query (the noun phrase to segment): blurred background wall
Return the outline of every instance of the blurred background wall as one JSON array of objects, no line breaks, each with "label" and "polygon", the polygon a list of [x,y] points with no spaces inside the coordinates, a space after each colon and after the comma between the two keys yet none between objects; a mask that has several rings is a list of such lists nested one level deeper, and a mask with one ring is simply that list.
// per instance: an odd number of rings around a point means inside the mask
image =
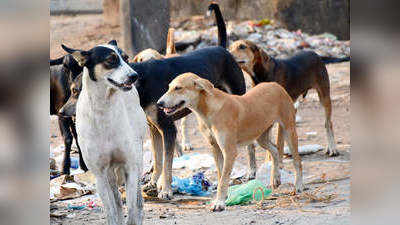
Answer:
[{"label": "blurred background wall", "polygon": [[[264,19],[265,18],[272,19],[284,28],[291,30],[301,29],[305,32],[312,34],[318,34],[326,32],[332,33],[342,40],[350,40],[350,0],[218,0],[225,19],[230,20]],[[118,0],[50,0],[50,10],[51,14],[88,12],[97,13],[104,11],[110,23],[117,23],[116,17],[118,12],[114,9],[118,9]],[[171,4],[171,18],[175,18],[186,17],[196,15],[204,15],[210,1],[188,0],[170,0]]]}]

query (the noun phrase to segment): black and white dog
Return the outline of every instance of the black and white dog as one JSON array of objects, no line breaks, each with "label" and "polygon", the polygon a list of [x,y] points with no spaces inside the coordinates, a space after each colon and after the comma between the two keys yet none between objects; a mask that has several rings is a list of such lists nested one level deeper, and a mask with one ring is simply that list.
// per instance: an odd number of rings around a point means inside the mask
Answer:
[{"label": "black and white dog", "polygon": [[84,68],[82,78],[82,89],[76,104],[76,126],[83,156],[89,168],[96,177],[98,190],[107,214],[108,224],[123,224],[124,220],[121,197],[118,190],[117,181],[122,176],[126,183],[128,212],[127,224],[132,225],[142,224],[142,214],[143,202],[139,180],[142,173],[142,162],[143,140],[148,129],[145,113],[141,107],[138,93],[133,84],[138,77],[137,73],[125,62],[118,50],[116,41],[112,41],[107,44],[97,46],[88,51],[76,50],[63,46],[64,50],[71,54],[80,65]]},{"label": "black and white dog", "polygon": [[[192,72],[212,82],[215,86],[232,94],[241,95],[245,93],[246,89],[242,71],[230,53],[225,48],[217,46],[205,48],[198,50],[176,57],[158,60],[152,60],[140,63],[133,63],[129,65],[138,73],[139,77],[135,84],[140,97],[140,102],[147,115],[147,117],[150,123],[151,139],[153,147],[154,167],[150,182],[144,187],[143,191],[152,190],[157,187],[159,192],[158,197],[162,199],[171,199],[173,195],[171,187],[172,175],[172,165],[176,135],[177,131],[175,126],[174,121],[183,117],[190,113],[190,110],[186,109],[181,110],[179,104],[171,108],[159,109],[156,104],[158,99],[168,90],[168,84],[181,73]],[[171,113],[177,111],[173,116],[167,116],[164,111]]]}]

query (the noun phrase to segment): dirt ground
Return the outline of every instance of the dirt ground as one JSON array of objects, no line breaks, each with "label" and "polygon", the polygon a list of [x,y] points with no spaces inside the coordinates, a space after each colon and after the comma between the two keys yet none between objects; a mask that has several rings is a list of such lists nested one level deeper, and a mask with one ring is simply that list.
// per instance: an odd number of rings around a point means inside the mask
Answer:
[{"label": "dirt ground", "polygon": [[[172,202],[163,203],[146,201],[144,207],[144,224],[183,224],[187,225],[222,224],[234,225],[239,224],[349,224],[350,220],[351,178],[350,180],[351,165],[350,112],[350,62],[328,65],[327,66],[331,82],[331,93],[333,104],[333,122],[336,141],[340,155],[336,157],[327,157],[322,151],[302,157],[304,175],[304,181],[308,189],[306,193],[317,192],[320,198],[316,200],[299,196],[292,196],[287,193],[291,188],[287,185],[283,185],[274,192],[275,199],[265,200],[261,205],[254,204],[228,207],[224,212],[210,213],[205,202],[201,201],[185,200],[184,196],[176,196]],[[113,27],[104,24],[101,15],[81,15],[77,16],[52,16],[50,22],[50,58],[56,58],[64,54],[60,46],[61,42],[69,46],[88,49],[97,44],[104,43],[112,39],[121,40],[119,27]],[[318,101],[318,97],[315,91],[310,91],[299,107],[298,114],[302,120],[296,125],[299,138],[299,146],[309,144],[319,144],[326,147],[327,142],[324,125],[324,112]],[[51,216],[51,224],[106,224],[105,214],[100,207],[94,209],[72,210],[67,209],[68,204],[86,201],[86,199],[95,199],[101,204],[97,195],[89,195],[77,199],[55,202],[50,204],[50,211],[59,213],[59,217]],[[208,147],[196,126],[196,121],[191,115],[190,120],[190,138],[195,152],[208,153]],[[59,131],[56,117],[50,117],[51,121],[50,136],[50,148],[54,148],[63,143]],[[239,155],[236,164],[247,165],[246,152],[244,148]],[[258,147],[256,153],[258,166],[264,162],[265,152]],[[293,171],[291,159],[285,159],[284,164],[285,169]],[[316,132],[316,135],[307,135],[308,132]],[[333,180],[330,182],[317,182],[321,180]],[[174,171],[174,175],[183,173],[179,171]]]}]

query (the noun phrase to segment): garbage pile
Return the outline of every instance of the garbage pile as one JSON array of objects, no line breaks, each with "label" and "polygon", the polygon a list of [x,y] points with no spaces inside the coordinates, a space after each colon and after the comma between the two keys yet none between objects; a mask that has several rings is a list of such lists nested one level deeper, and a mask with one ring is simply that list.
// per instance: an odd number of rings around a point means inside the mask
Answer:
[{"label": "garbage pile", "polygon": [[[258,21],[249,21],[239,22],[227,21],[227,31],[229,43],[241,39],[246,39],[253,42],[266,51],[270,56],[278,58],[284,58],[292,55],[301,50],[311,50],[322,56],[330,56],[342,58],[350,56],[350,41],[341,41],[333,34],[327,33],[316,35],[312,35],[302,32],[300,29],[296,31],[289,31],[276,25],[271,21],[265,19]],[[209,46],[213,46],[217,45],[218,35],[217,29],[213,22],[205,19],[201,20],[197,19],[196,21],[189,21],[182,25],[181,23],[175,25],[176,30],[175,32],[176,42],[185,43],[188,47],[185,52]]]}]

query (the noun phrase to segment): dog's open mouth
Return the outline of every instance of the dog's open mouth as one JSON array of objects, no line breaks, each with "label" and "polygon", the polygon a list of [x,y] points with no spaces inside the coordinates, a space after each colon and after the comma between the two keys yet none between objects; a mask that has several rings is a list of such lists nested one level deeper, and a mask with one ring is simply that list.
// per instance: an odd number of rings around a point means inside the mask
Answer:
[{"label": "dog's open mouth", "polygon": [[244,60],[237,60],[238,65],[239,64],[243,64],[247,62]]},{"label": "dog's open mouth", "polygon": [[124,91],[128,91],[132,89],[132,83],[123,83],[121,84],[117,82],[110,78],[107,78],[108,81],[115,86],[116,86],[122,90]]},{"label": "dog's open mouth", "polygon": [[175,112],[179,109],[184,105],[185,101],[182,100],[180,103],[172,107],[162,107],[163,110],[165,114],[169,115]]}]

